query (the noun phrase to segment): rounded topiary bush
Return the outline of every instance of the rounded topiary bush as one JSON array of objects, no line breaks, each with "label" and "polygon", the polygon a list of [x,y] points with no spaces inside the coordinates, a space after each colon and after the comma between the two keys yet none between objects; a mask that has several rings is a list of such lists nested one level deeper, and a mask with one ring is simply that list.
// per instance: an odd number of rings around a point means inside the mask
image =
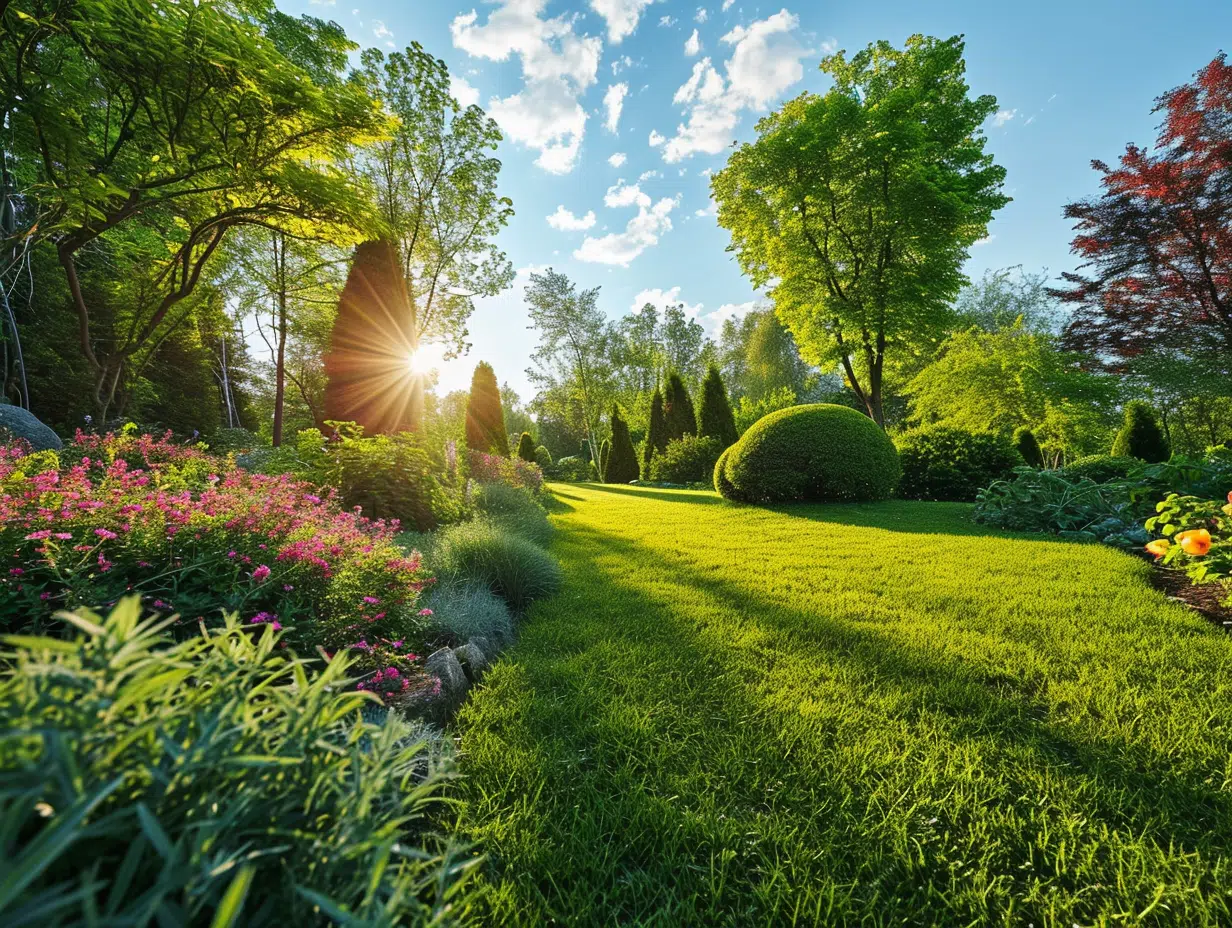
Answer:
[{"label": "rounded topiary bush", "polygon": [[713,471],[713,480],[715,491],[725,498],[734,498],[734,488],[726,478],[724,472],[726,461],[735,445],[725,448],[718,458]]},{"label": "rounded topiary bush", "polygon": [[893,494],[901,473],[898,453],[889,438],[872,420],[850,407],[827,404],[793,406],[770,414],[757,421],[722,459],[722,474],[716,474],[716,486],[725,497],[743,501],[835,500],[872,500],[888,498]]},{"label": "rounded topiary bush", "polygon": [[1133,457],[1151,463],[1167,461],[1170,456],[1170,448],[1154,410],[1148,403],[1135,400],[1126,404],[1124,411],[1124,423],[1117,435],[1110,453],[1116,457]]},{"label": "rounded topiary bush", "polygon": [[721,450],[718,438],[687,435],[683,438],[670,441],[664,451],[652,458],[648,476],[651,481],[669,483],[692,483],[704,481],[713,473],[716,462]]},{"label": "rounded topiary bush", "polygon": [[897,444],[902,467],[899,495],[905,498],[952,501],[974,501],[979,490],[1011,475],[1015,467],[1024,466],[1023,456],[1007,436],[989,432],[973,432],[942,426],[927,426],[908,431],[899,437]]},{"label": "rounded topiary bush", "polygon": [[1126,478],[1132,469],[1143,463],[1133,456],[1101,454],[1092,454],[1075,459],[1059,471],[1060,475],[1069,480],[1076,481],[1085,478],[1090,479],[1097,483],[1103,483]]}]

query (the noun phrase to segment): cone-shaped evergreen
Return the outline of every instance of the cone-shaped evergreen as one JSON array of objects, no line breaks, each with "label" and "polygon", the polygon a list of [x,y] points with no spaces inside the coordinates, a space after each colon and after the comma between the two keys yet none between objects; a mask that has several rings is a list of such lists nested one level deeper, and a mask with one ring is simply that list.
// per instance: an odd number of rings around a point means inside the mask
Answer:
[{"label": "cone-shaped evergreen", "polygon": [[1112,450],[1113,456],[1130,456],[1138,458],[1149,463],[1165,462],[1170,456],[1169,445],[1161,429],[1153,409],[1147,403],[1140,401],[1132,401],[1126,405],[1124,412],[1124,425],[1116,437]]},{"label": "cone-shaped evergreen", "polygon": [[500,394],[493,368],[487,362],[480,362],[474,371],[471,390],[466,411],[466,438],[468,449],[508,457],[509,453],[508,437],[504,422]]},{"label": "cone-shaped evergreen", "polygon": [[617,407],[613,406],[611,420],[611,449],[603,482],[625,484],[639,478],[639,470],[636,451],[633,445],[627,424],[620,415]]},{"label": "cone-shaped evergreen", "polygon": [[523,432],[520,437],[517,450],[517,456],[523,460],[532,463],[536,463],[536,447],[532,438],[529,432]]},{"label": "cone-shaped evergreen", "polygon": [[600,481],[604,479],[611,452],[611,444],[608,439],[604,439],[600,444],[598,454],[598,470]]},{"label": "cone-shaped evergreen", "polygon": [[719,371],[716,365],[711,364],[702,385],[702,393],[698,415],[698,437],[712,437],[718,440],[720,449],[724,449],[735,443],[739,438],[729,399]]},{"label": "cone-shaped evergreen", "polygon": [[324,400],[325,420],[358,422],[368,434],[389,434],[418,428],[417,401],[422,409],[422,391],[414,388],[421,379],[414,376],[409,363],[413,354],[415,321],[396,245],[387,240],[364,241],[356,248],[345,286],[341,293],[329,349],[324,360],[327,379]]},{"label": "cone-shaped evergreen", "polygon": [[669,375],[665,399],[665,412],[666,436],[668,440],[680,439],[686,434],[697,434],[697,422],[692,402],[687,389],[678,373],[673,372]]},{"label": "cone-shaped evergreen", "polygon": [[1036,438],[1030,429],[1023,427],[1015,431],[1013,437],[1014,444],[1028,466],[1035,468],[1042,468],[1044,464],[1043,453]]},{"label": "cone-shaped evergreen", "polygon": [[651,461],[655,455],[665,450],[667,444],[666,423],[663,398],[661,390],[657,386],[652,398],[649,423],[645,441],[642,466],[643,477],[648,478]]}]

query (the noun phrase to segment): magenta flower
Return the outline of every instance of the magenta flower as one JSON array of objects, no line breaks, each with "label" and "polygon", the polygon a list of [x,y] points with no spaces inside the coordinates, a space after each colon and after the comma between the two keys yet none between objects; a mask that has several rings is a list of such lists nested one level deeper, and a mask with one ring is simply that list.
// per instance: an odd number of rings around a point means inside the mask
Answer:
[{"label": "magenta flower", "polygon": [[268,579],[271,573],[270,568],[263,564],[253,570],[252,575],[252,579],[258,583],[262,583]]},{"label": "magenta flower", "polygon": [[112,540],[118,537],[116,533],[104,528],[97,528],[93,530],[95,535],[104,540]]},{"label": "magenta flower", "polygon": [[432,609],[425,608],[420,610],[418,614],[421,616],[428,617],[432,616],[434,614]]}]

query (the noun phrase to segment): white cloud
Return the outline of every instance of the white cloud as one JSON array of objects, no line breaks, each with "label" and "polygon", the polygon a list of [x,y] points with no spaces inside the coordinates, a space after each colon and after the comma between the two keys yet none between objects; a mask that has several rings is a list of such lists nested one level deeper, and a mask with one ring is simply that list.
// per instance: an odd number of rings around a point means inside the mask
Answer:
[{"label": "white cloud", "polygon": [[746,26],[738,26],[722,37],[721,42],[733,46],[732,56],[724,63],[726,78],[705,58],[695,64],[689,79],[676,92],[673,101],[686,109],[687,121],[679,125],[675,135],[665,146],[663,156],[670,164],[698,153],[717,154],[728,146],[744,109],[762,111],[803,76],[802,58],[811,52],[798,42],[799,19],[785,9],[767,18]]},{"label": "white cloud", "polygon": [[562,205],[558,205],[554,213],[546,217],[549,225],[553,228],[563,231],[581,231],[591,229],[596,224],[596,217],[593,211],[589,211],[583,216],[576,216]]},{"label": "white cloud", "polygon": [[661,176],[658,171],[654,169],[643,172],[639,177],[638,182],[639,184],[647,180]]},{"label": "white cloud", "polygon": [[627,158],[626,153],[618,152],[612,155],[607,159],[610,166],[614,168],[619,168],[626,162]]},{"label": "white cloud", "polygon": [[994,127],[999,127],[1003,126],[1013,119],[1017,113],[1017,109],[1000,109],[992,117]]},{"label": "white cloud", "polygon": [[623,70],[627,70],[635,64],[633,60],[630,56],[626,55],[614,59],[611,63],[611,68],[613,76],[617,76]]},{"label": "white cloud", "polygon": [[661,146],[667,141],[666,137],[654,130],[649,133],[648,143],[652,148]]},{"label": "white cloud", "polygon": [[695,28],[688,40],[686,40],[684,47],[686,57],[695,57],[701,50],[701,43],[698,29]]},{"label": "white cloud", "polygon": [[713,331],[718,331],[726,319],[739,319],[758,306],[758,300],[751,300],[746,302],[737,304],[727,303],[720,306],[715,312],[703,317],[700,321]]},{"label": "white cloud", "polygon": [[664,15],[659,18],[658,26],[668,28],[674,25],[677,21],[675,18],[669,15]]},{"label": "white cloud", "polygon": [[678,204],[678,199],[667,197],[655,202],[635,184],[629,185],[619,181],[606,192],[604,202],[609,208],[638,207],[638,213],[627,224],[623,231],[599,237],[587,236],[580,247],[573,252],[573,257],[580,261],[626,267],[648,248],[657,244],[661,236],[672,228],[670,213]]},{"label": "white cloud", "polygon": [[636,294],[631,305],[631,312],[639,314],[647,303],[651,304],[661,311],[668,306],[682,306],[686,316],[692,319],[698,319],[704,307],[703,303],[689,304],[681,298],[681,286],[675,286],[665,290],[658,288],[647,288],[640,291]]},{"label": "white cloud", "polygon": [[734,5],[735,0],[723,0],[721,7],[721,12],[726,12]]},{"label": "white cloud", "polygon": [[463,77],[456,75],[450,75],[450,95],[464,108],[478,104],[480,96],[478,89],[474,87]]},{"label": "white cloud", "polygon": [[710,167],[708,167],[703,169],[698,172],[699,176],[710,177],[713,173],[713,169]]},{"label": "white cloud", "polygon": [[694,211],[694,215],[700,218],[704,217],[717,216],[717,204],[712,200],[706,208],[702,209],[698,209]]},{"label": "white cloud", "polygon": [[607,24],[609,40],[614,44],[620,43],[622,39],[631,34],[637,26],[642,10],[654,0],[590,0],[590,8],[604,18]]},{"label": "white cloud", "polygon": [[524,83],[519,93],[489,101],[488,111],[513,140],[540,152],[535,164],[550,173],[566,174],[575,167],[585,129],[587,114],[577,99],[596,79],[602,43],[599,38],[574,34],[574,17],[540,18],[548,0],[502,0],[481,26],[476,11],[456,16],[450,26],[454,46],[473,56],[504,62],[516,53],[520,59]]},{"label": "white cloud", "polygon": [[394,35],[385,25],[381,20],[373,20],[373,33],[376,38],[390,38]]},{"label": "white cloud", "polygon": [[695,22],[701,24],[706,22],[708,18],[708,12],[704,7],[699,7],[696,12],[694,18]]},{"label": "white cloud", "polygon": [[[310,0],[310,4],[314,5],[323,6],[334,6],[337,0]],[[357,13],[357,11],[353,11],[353,13]]]},{"label": "white cloud", "polygon": [[604,125],[609,132],[616,133],[623,106],[624,100],[629,91],[627,83],[618,83],[609,86],[604,95],[603,102],[606,114]]},{"label": "white cloud", "polygon": [[994,234],[989,234],[973,243],[973,247],[979,247],[988,244],[996,238]]}]

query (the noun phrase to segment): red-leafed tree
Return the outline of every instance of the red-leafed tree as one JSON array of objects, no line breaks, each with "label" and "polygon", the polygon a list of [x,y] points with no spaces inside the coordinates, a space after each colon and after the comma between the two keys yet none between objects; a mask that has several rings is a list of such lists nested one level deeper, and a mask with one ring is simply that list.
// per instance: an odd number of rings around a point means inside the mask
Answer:
[{"label": "red-leafed tree", "polygon": [[1155,110],[1164,116],[1153,152],[1129,144],[1115,169],[1098,160],[1091,163],[1102,175],[1103,195],[1066,206],[1065,215],[1076,220],[1072,251],[1086,260],[1077,273],[1063,275],[1070,286],[1053,292],[1076,309],[1065,334],[1070,345],[1108,357],[1127,359],[1164,346],[1232,353],[1232,68],[1222,53],[1200,71],[1194,80],[1159,97]]}]

